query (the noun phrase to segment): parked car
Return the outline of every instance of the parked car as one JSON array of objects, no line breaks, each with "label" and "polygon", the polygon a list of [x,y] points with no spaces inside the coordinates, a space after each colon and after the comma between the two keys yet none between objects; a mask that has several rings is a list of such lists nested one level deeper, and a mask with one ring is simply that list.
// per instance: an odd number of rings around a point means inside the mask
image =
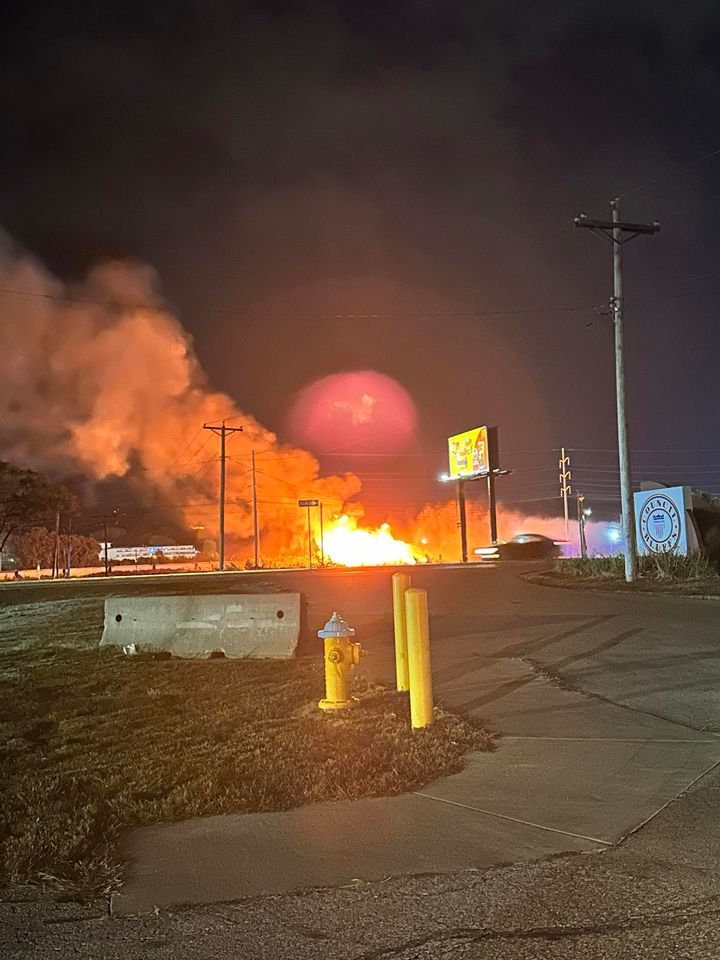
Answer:
[{"label": "parked car", "polygon": [[482,560],[545,560],[554,559],[560,556],[560,543],[540,534],[530,533],[522,533],[506,541],[502,541],[495,545],[474,550],[474,554]]}]

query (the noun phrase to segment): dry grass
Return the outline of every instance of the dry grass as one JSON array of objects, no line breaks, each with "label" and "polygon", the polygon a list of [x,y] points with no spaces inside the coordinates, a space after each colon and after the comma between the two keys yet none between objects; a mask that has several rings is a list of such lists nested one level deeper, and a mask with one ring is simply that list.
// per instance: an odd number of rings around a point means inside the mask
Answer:
[{"label": "dry grass", "polygon": [[[718,573],[711,563],[701,555],[682,556],[670,552],[652,555],[638,557],[639,573],[641,579],[656,581],[677,581],[718,580]],[[624,559],[622,555],[614,556],[597,556],[589,558],[572,558],[560,560],[556,564],[556,570],[561,575],[574,578],[589,579],[624,580]]]},{"label": "dry grass", "polygon": [[468,751],[493,749],[493,736],[476,720],[439,712],[437,722],[428,730],[410,731],[406,697],[361,684],[361,705],[352,713],[328,716],[315,707],[323,688],[321,663],[316,660],[268,661],[186,661],[123,656],[115,650],[33,645],[0,654],[0,881],[7,886],[38,885],[73,896],[91,896],[113,885],[119,876],[118,839],[128,827],[220,813],[280,810],[315,801],[396,794],[419,787],[438,776],[459,770]]}]

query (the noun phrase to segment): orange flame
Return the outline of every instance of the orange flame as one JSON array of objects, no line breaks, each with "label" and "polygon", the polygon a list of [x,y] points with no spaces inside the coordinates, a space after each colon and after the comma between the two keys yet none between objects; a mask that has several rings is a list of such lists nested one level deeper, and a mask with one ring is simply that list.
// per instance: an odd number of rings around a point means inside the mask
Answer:
[{"label": "orange flame", "polygon": [[[335,563],[347,566],[373,566],[389,564],[414,564],[423,558],[422,553],[410,543],[394,538],[388,522],[374,528],[359,528],[355,517],[344,514],[332,520],[326,525],[323,540],[325,556]],[[320,546],[319,536],[316,535],[316,543]]]}]

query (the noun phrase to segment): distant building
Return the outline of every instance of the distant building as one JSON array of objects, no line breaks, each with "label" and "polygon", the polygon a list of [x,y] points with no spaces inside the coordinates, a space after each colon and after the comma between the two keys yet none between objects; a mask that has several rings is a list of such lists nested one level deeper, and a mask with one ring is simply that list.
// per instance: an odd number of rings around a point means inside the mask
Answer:
[{"label": "distant building", "polygon": [[[159,554],[168,559],[193,559],[197,557],[200,551],[193,545],[163,545],[120,547],[113,547],[109,541],[107,547],[107,556],[109,561],[131,560],[140,562],[153,560]],[[105,555],[105,544],[100,542],[99,560],[104,563]]]}]

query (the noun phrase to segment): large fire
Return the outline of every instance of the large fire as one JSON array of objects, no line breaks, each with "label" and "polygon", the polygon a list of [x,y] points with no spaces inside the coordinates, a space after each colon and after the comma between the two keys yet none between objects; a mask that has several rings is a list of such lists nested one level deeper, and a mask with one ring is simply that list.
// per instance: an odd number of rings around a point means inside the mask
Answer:
[{"label": "large fire", "polygon": [[322,539],[316,534],[316,544],[323,547],[325,556],[334,563],[349,566],[371,566],[387,564],[415,564],[423,555],[409,543],[394,537],[388,523],[383,523],[379,527],[363,529],[359,527],[356,518],[344,514],[332,520],[326,527]]},{"label": "large fire", "polygon": [[[308,558],[308,518],[297,502],[311,498],[325,507],[324,554],[329,561],[350,566],[459,560],[458,509],[452,500],[427,505],[412,516],[385,516],[368,523],[357,497],[362,485],[356,474],[325,475],[311,452],[283,443],[228,396],[212,388],[198,360],[190,337],[159,296],[154,271],[138,262],[102,263],[69,289],[0,231],[0,287],[36,293],[3,301],[5,323],[0,324],[0,355],[6,360],[0,380],[0,445],[5,459],[58,477],[77,476],[98,483],[123,476],[128,493],[107,508],[117,507],[119,527],[134,516],[144,537],[152,533],[157,517],[170,515],[188,530],[203,530],[202,548],[209,560],[217,557],[219,440],[202,425],[224,421],[243,432],[233,432],[227,442],[225,526],[227,559],[239,564],[254,562],[254,520],[257,515],[261,565],[303,564]],[[365,371],[359,386],[355,376],[344,376],[332,410],[348,412],[347,387],[362,388],[358,406],[350,403],[350,420],[360,431],[377,412],[391,424],[381,437],[398,443],[413,431],[414,413],[411,400],[388,387],[387,379]],[[558,522],[500,513],[500,537],[524,531],[546,532]],[[487,543],[487,519],[484,506],[468,501],[469,550]],[[320,559],[319,519],[314,512],[309,521]]]}]

